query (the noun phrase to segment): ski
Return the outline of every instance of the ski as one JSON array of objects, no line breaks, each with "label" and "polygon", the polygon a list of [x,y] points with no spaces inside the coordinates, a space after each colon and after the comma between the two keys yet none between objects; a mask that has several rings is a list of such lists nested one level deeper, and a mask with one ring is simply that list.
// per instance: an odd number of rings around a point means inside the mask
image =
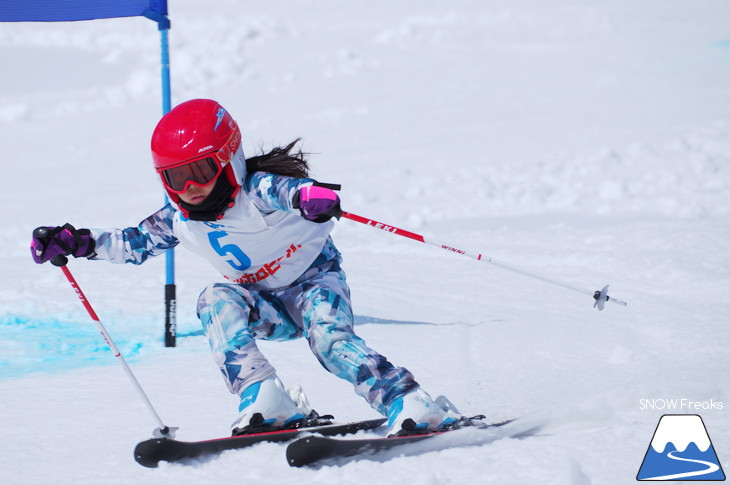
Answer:
[{"label": "ski", "polygon": [[325,436],[334,436],[355,433],[359,431],[377,428],[386,422],[385,418],[376,419],[340,424],[333,424],[286,430],[280,430],[201,441],[182,441],[164,438],[156,438],[147,440],[137,444],[134,451],[134,458],[140,465],[151,468],[157,467],[160,461],[176,462],[218,454],[223,451],[242,448],[263,442],[283,442],[292,440],[304,433],[314,433]]},{"label": "ski", "polygon": [[[497,423],[479,423],[451,430],[422,434],[391,437],[377,437],[358,439],[341,439],[319,436],[309,436],[300,438],[288,445],[285,455],[290,466],[297,467],[322,464],[328,460],[336,460],[338,464],[346,461],[367,458],[381,461],[396,456],[411,455],[440,450],[452,447],[478,445],[485,444],[506,437],[525,437],[535,433],[540,427],[533,424],[519,423],[515,419]],[[398,454],[386,454],[386,450],[397,450]]]}]

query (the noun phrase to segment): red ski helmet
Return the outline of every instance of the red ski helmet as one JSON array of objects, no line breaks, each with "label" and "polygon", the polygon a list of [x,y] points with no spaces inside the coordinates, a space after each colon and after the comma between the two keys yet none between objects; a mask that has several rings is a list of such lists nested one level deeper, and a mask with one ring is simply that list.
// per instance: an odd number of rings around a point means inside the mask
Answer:
[{"label": "red ski helmet", "polygon": [[224,108],[216,101],[205,99],[194,99],[179,104],[160,119],[152,135],[151,145],[153,164],[161,178],[164,188],[173,202],[179,203],[179,194],[185,191],[190,184],[206,186],[214,182],[221,173],[225,173],[233,187],[240,185],[231,166],[231,159],[241,148],[241,133],[236,122]]}]

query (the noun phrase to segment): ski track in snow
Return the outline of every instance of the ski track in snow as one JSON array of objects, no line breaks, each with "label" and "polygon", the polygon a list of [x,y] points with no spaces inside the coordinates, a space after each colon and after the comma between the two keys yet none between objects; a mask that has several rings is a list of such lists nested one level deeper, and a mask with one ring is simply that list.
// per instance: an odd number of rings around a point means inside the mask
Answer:
[{"label": "ski track in snow", "polygon": [[[316,469],[290,469],[280,444],[263,444],[204,460],[146,470],[132,460],[134,444],[148,438],[155,425],[58,268],[32,263],[27,250],[32,229],[38,225],[71,223],[79,227],[124,227],[136,224],[163,204],[159,183],[149,164],[149,136],[160,115],[157,29],[145,18],[70,23],[0,24],[0,122],[5,185],[2,191],[0,318],[0,482],[11,484],[191,484],[240,481],[303,484],[408,483],[420,484],[632,484],[660,415],[671,410],[640,410],[642,397],[729,402],[730,330],[730,137],[728,4],[720,0],[541,2],[534,0],[376,1],[341,4],[333,0],[216,2],[216,7],[190,0],[172,3],[171,57],[173,104],[192,97],[216,97],[240,121],[248,155],[301,136],[318,180],[341,183],[344,209],[594,290],[610,283],[610,293],[630,304],[595,312],[591,299],[342,219],[333,231],[352,290],[358,331],[372,347],[412,371],[428,393],[446,395],[467,414],[486,413],[490,421],[534,415],[549,423],[538,435],[376,461],[366,460]],[[164,263],[162,257],[138,267],[71,260],[71,270],[167,425],[180,427],[178,439],[203,439],[225,435],[238,405],[223,385],[195,316],[197,295],[217,274],[181,249],[177,253],[179,347],[162,348]],[[260,345],[288,385],[301,384],[316,409],[344,421],[377,417],[349,386],[324,372],[302,341]],[[730,422],[725,409],[701,411],[721,463],[730,462]]]}]

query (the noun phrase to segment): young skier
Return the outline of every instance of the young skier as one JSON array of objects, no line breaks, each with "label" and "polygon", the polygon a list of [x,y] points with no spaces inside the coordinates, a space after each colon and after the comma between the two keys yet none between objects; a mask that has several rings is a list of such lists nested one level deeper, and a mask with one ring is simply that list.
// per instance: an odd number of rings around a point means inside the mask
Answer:
[{"label": "young skier", "polygon": [[239,414],[231,427],[234,435],[259,431],[264,427],[297,427],[307,420],[310,410],[288,394],[273,368],[257,347],[256,339],[280,341],[304,337],[323,368],[353,384],[356,393],[388,419],[390,435],[444,428],[463,418],[443,396],[434,401],[418,384],[407,369],[395,366],[355,335],[349,290],[341,264],[342,259],[329,234],[341,213],[339,196],[331,189],[308,177],[308,164],[301,151],[291,153],[297,140],[286,146],[246,160],[241,146],[241,132],[230,114],[214,100],[196,99],[181,103],[162,118],[153,132],[151,144],[153,163],[171,202],[136,226],[123,229],[75,229],[72,225],[48,226],[50,237],[32,239],[31,252],[36,264],[45,262],[60,254],[119,263],[139,264],[180,244],[209,261],[226,279],[205,288],[198,299],[197,312],[219,368],[230,391],[240,396]]}]

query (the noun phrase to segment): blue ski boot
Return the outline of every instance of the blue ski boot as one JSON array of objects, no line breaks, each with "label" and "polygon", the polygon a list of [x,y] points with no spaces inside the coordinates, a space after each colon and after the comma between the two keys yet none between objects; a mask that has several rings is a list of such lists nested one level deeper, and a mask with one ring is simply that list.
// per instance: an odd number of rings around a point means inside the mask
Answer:
[{"label": "blue ski boot", "polygon": [[442,395],[433,400],[422,388],[417,388],[392,402],[388,410],[389,436],[399,436],[419,434],[448,429],[461,420],[462,416],[452,403]]},{"label": "blue ski boot", "polygon": [[298,401],[294,400],[284,387],[278,377],[274,375],[264,380],[248,386],[241,395],[238,418],[231,425],[233,435],[247,434],[281,429],[298,428],[305,422],[312,412],[305,397],[299,387]]}]

